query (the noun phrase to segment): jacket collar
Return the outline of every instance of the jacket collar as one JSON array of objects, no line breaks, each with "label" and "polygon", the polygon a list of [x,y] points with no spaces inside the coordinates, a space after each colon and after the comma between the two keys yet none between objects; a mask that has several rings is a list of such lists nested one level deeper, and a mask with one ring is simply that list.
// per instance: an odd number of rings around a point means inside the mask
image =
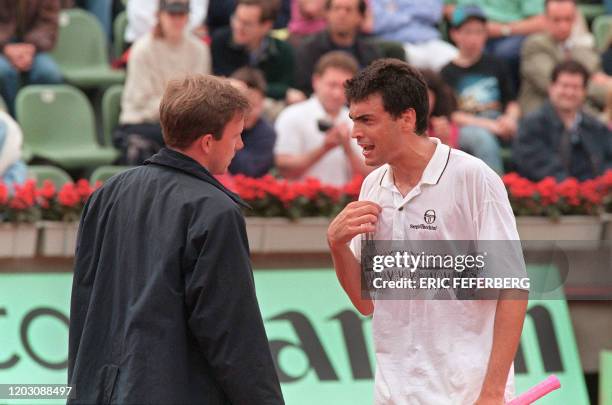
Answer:
[{"label": "jacket collar", "polygon": [[210,184],[223,192],[235,202],[239,205],[247,208],[251,208],[248,204],[241,199],[238,195],[230,191],[217,180],[207,169],[191,158],[177,151],[167,148],[162,148],[159,152],[144,162],[145,166],[150,164],[168,167],[196,177]]}]

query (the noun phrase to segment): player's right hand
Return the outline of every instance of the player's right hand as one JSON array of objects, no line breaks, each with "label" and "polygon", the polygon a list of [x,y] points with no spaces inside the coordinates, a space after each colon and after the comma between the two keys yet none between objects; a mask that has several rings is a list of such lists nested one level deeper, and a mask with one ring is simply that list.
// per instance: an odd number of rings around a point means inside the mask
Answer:
[{"label": "player's right hand", "polygon": [[336,217],[331,223],[328,228],[327,237],[330,248],[348,244],[356,235],[375,231],[379,215],[382,209],[378,204],[370,201],[357,201],[348,204]]}]

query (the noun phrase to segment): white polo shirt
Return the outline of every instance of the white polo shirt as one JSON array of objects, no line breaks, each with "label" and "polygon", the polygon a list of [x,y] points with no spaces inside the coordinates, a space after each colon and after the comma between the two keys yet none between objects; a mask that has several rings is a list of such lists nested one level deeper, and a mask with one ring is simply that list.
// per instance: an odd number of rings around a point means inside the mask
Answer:
[{"label": "white polo shirt", "polygon": [[[485,374],[492,345],[496,301],[375,300],[372,326],[376,356],[375,403],[388,405],[473,404],[479,394]],[[359,199],[373,201],[383,208],[374,238],[378,240],[519,240],[515,220],[502,180],[485,163],[465,153],[448,147],[435,138],[429,138],[438,145],[418,184],[404,198],[394,185],[391,166],[384,165],[370,173],[363,183]],[[513,368],[511,369],[506,388],[506,401],[510,400],[514,392]],[[361,234],[351,242],[351,248],[359,261]]]},{"label": "white polo shirt", "polygon": [[[309,99],[290,106],[281,112],[275,123],[275,128],[277,135],[274,152],[276,155],[281,154],[295,155],[309,152],[322,146],[326,135],[318,129],[317,120],[322,119],[329,119],[323,107],[315,95]],[[351,180],[353,175],[349,160],[340,145],[329,151],[304,174],[303,178],[313,177],[326,184],[337,186],[342,186]],[[347,108],[343,107],[334,122],[335,124],[344,123],[352,130],[353,124]],[[355,139],[351,139],[351,145],[354,153],[363,158],[362,151]]]}]

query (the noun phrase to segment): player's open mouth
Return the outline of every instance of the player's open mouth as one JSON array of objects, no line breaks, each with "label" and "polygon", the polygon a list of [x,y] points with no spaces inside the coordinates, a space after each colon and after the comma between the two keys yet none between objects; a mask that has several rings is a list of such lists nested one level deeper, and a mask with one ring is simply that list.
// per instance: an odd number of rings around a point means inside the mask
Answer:
[{"label": "player's open mouth", "polygon": [[361,145],[363,151],[363,155],[366,156],[370,154],[375,148],[375,146],[371,144],[360,144],[360,147]]}]

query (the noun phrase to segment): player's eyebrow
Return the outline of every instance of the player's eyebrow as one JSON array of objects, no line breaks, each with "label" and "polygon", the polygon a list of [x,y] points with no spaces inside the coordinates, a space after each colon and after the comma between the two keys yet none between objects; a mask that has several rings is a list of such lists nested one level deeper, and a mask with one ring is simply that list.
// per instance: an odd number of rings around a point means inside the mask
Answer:
[{"label": "player's eyebrow", "polygon": [[354,121],[363,121],[369,118],[373,117],[373,115],[368,113],[356,116],[357,117],[352,116],[349,112],[349,118],[350,118]]}]

